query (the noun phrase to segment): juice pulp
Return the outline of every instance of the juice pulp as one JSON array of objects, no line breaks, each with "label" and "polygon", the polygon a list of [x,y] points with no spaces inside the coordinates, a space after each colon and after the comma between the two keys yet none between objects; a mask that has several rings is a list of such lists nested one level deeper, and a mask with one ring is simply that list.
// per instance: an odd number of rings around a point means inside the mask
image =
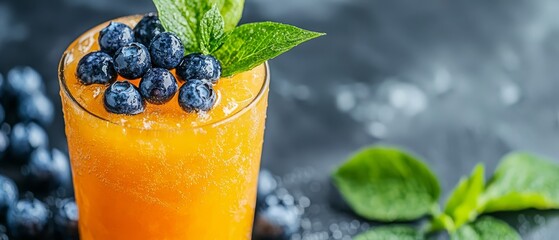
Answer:
[{"label": "juice pulp", "polygon": [[[103,106],[103,93],[107,86],[99,85],[82,86],[75,75],[77,62],[87,53],[98,50],[97,40],[98,32],[108,24],[104,23],[88,31],[71,44],[61,60],[59,72],[62,102],[76,197],[80,216],[79,225],[81,240],[162,239],[224,240],[250,239],[255,204],[257,179],[262,147],[267,104],[268,82],[267,67],[263,65],[229,78],[222,78],[214,88],[219,96],[214,109],[206,113],[186,113],[178,105],[177,96],[167,104],[159,106],[148,104],[145,112],[134,116],[119,115],[108,113]],[[142,16],[132,16],[114,20],[133,26]],[[138,85],[139,80],[133,80],[134,85]]]}]

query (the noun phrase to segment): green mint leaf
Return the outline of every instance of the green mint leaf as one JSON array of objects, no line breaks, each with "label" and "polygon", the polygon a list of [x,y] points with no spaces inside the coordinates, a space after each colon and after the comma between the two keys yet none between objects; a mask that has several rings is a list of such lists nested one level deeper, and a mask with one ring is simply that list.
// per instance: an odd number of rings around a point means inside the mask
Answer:
[{"label": "green mint leaf", "polygon": [[515,240],[521,240],[519,234],[506,223],[500,220],[490,217],[483,217],[472,223],[463,226],[456,231],[451,234],[451,240],[494,240],[498,239]]},{"label": "green mint leaf", "polygon": [[218,0],[218,7],[224,19],[224,28],[226,32],[233,30],[238,24],[242,16],[244,5],[245,0]]},{"label": "green mint leaf", "polygon": [[185,47],[186,53],[201,52],[200,41],[197,35],[199,32],[199,24],[205,13],[215,5],[219,9],[224,19],[225,31],[232,30],[238,23],[242,15],[244,4],[244,0],[153,0],[159,14],[159,17],[165,29],[177,35],[182,41]]},{"label": "green mint leaf", "polygon": [[262,22],[258,23],[253,23],[242,25],[236,28],[229,34],[221,48],[213,54],[220,60],[223,69],[222,76],[226,77],[249,70],[279,55],[304,42],[322,35],[322,33],[313,32],[305,30],[292,26],[284,24],[269,22]]},{"label": "green mint leaf", "polygon": [[456,227],[459,227],[464,224],[475,219],[479,213],[478,212],[479,205],[478,203],[478,199],[484,191],[484,168],[482,164],[478,164],[474,169],[470,177],[461,179],[461,181],[450,196],[447,201],[444,213],[452,218]]},{"label": "green mint leaf", "polygon": [[181,39],[187,53],[195,52],[199,51],[199,46],[196,34],[198,33],[198,19],[200,19],[200,15],[208,11],[203,9],[208,1],[200,0],[153,0],[158,12],[159,17],[163,26],[166,30],[175,34]]},{"label": "green mint leaf", "polygon": [[395,148],[383,147],[373,147],[362,150],[353,156],[333,173],[333,182],[347,202],[358,215],[371,220],[388,221],[395,221],[414,220],[428,214],[437,203],[440,192],[440,187],[436,177],[423,162],[419,161],[416,157]]},{"label": "green mint leaf", "polygon": [[364,233],[362,233],[353,238],[355,240],[420,240],[425,239],[425,236],[414,228],[403,226],[387,226],[385,227],[377,227]]},{"label": "green mint leaf", "polygon": [[206,12],[200,22],[199,31],[200,29],[200,46],[202,53],[206,54],[210,54],[221,46],[225,40],[224,21],[216,5],[210,9],[210,10]]},{"label": "green mint leaf", "polygon": [[435,232],[443,230],[451,231],[456,228],[454,222],[454,220],[449,216],[443,213],[438,215],[437,215],[431,220],[428,232]]},{"label": "green mint leaf", "polygon": [[519,210],[531,208],[542,209],[555,209],[559,208],[559,165],[539,157],[526,153],[514,153],[504,157],[491,180],[488,184],[485,192],[482,197],[484,202],[483,208],[484,212],[507,211]]}]

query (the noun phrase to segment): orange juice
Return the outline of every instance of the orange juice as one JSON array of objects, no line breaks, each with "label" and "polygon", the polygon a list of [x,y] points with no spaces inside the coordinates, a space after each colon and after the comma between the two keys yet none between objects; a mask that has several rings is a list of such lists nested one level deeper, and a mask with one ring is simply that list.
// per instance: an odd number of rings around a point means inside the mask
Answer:
[{"label": "orange juice", "polygon": [[[134,116],[109,114],[103,107],[103,93],[107,86],[101,85],[81,85],[75,75],[77,63],[86,53],[99,50],[97,40],[98,32],[108,24],[104,23],[83,34],[69,46],[61,61],[59,72],[62,102],[77,202],[80,216],[79,225],[81,240],[159,239],[185,239],[205,240],[250,239],[255,204],[257,179],[262,147],[267,104],[267,96],[269,83],[267,65],[262,65],[229,78],[221,78],[215,87],[218,97],[214,108],[206,113],[188,113],[179,108],[177,96],[165,105],[147,105],[145,112]],[[142,16],[133,16],[114,20],[133,26]],[[131,80],[136,86],[140,80]]]}]

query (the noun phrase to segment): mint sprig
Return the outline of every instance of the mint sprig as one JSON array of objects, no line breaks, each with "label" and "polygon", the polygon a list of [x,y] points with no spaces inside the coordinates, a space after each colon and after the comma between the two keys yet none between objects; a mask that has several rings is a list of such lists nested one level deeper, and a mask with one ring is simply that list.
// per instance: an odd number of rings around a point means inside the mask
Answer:
[{"label": "mint sprig", "polygon": [[[559,165],[528,153],[513,153],[503,158],[494,175],[487,184],[484,180],[484,168],[482,164],[477,165],[470,176],[463,178],[450,196],[442,213],[437,203],[437,191],[438,181],[426,166],[417,157],[396,148],[380,147],[376,146],[362,150],[337,169],[332,175],[335,185],[351,207],[360,216],[371,220],[389,222],[415,220],[425,215],[430,215],[430,223],[424,228],[413,231],[408,228],[396,227],[375,228],[359,235],[354,239],[399,239],[404,234],[409,239],[423,239],[426,234],[442,230],[448,231],[452,240],[520,239],[518,233],[504,222],[490,217],[477,218],[481,214],[501,211],[522,210],[531,208],[542,209],[559,209]],[[427,195],[435,197],[430,201],[425,200]],[[417,238],[416,233],[420,234],[422,238]]]},{"label": "mint sprig", "polygon": [[237,26],[243,12],[244,0],[153,0],[159,14],[160,19],[165,29],[177,35],[182,41],[185,47],[185,53],[202,53],[215,55],[222,65],[222,76],[226,77],[249,70],[279,55],[308,40],[324,35],[284,24],[268,22],[254,23]]},{"label": "mint sprig", "polygon": [[364,149],[352,157],[333,174],[334,183],[338,188],[350,206],[361,216],[370,219],[385,221],[392,221],[413,220],[428,214],[437,203],[440,192],[440,186],[435,176],[424,163],[411,155],[394,148],[382,147]]},{"label": "mint sprig", "polygon": [[475,219],[479,213],[478,211],[480,207],[479,199],[483,193],[485,186],[484,167],[482,164],[478,164],[474,169],[471,176],[463,178],[461,180],[448,199],[444,211],[447,216],[451,217],[454,226],[460,226]]},{"label": "mint sprig", "polygon": [[227,31],[233,30],[237,25],[241,18],[244,6],[244,0],[153,0],[158,12],[159,17],[163,26],[166,30],[174,33],[181,39],[185,47],[186,53],[201,52],[199,30],[200,22],[206,13],[215,6],[223,17],[224,23],[224,30]]},{"label": "mint sprig", "polygon": [[494,176],[489,182],[486,190],[483,195],[484,207],[484,212],[510,211],[519,210],[530,208],[543,209],[559,209],[559,166],[546,159],[528,153],[521,152],[511,154],[505,157],[502,162],[496,170]]},{"label": "mint sprig", "polygon": [[220,60],[223,67],[223,76],[230,76],[245,71],[249,70],[263,63],[267,60],[274,58],[283,53],[304,42],[323,35],[324,34],[309,31],[285,24],[270,22],[261,22],[242,25],[234,29],[226,39],[222,47],[213,54]]},{"label": "mint sprig", "polygon": [[209,54],[220,48],[223,44],[225,40],[226,35],[225,30],[225,24],[224,20],[219,11],[216,4],[211,9],[204,14],[200,22],[199,30],[200,42],[200,48],[201,52],[205,54]]}]

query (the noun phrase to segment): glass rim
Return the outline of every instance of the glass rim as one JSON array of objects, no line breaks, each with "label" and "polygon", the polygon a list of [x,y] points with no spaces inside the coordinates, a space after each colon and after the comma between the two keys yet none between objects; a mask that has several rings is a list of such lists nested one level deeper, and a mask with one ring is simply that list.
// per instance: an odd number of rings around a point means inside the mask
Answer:
[{"label": "glass rim", "polygon": [[[88,30],[73,41],[64,52],[58,66],[58,77],[60,89],[68,98],[72,104],[76,106],[87,114],[107,123],[113,124],[124,128],[141,130],[156,131],[166,130],[169,131],[180,129],[191,129],[193,130],[210,127],[216,127],[229,122],[239,117],[254,107],[260,102],[269,87],[270,82],[269,65],[268,61],[264,62],[265,70],[265,79],[257,95],[245,106],[240,110],[231,115],[213,122],[210,122],[195,126],[180,126],[182,127],[148,129],[134,126],[127,126],[122,122],[115,122],[100,116],[94,113],[89,110],[76,100],[76,99],[71,93],[69,89],[64,75],[65,71],[65,63],[70,51],[77,43],[80,38],[99,25]],[[114,21],[119,19],[137,16],[143,16],[141,15],[132,15],[114,19],[109,21]],[[105,24],[107,22],[99,24]]]}]

